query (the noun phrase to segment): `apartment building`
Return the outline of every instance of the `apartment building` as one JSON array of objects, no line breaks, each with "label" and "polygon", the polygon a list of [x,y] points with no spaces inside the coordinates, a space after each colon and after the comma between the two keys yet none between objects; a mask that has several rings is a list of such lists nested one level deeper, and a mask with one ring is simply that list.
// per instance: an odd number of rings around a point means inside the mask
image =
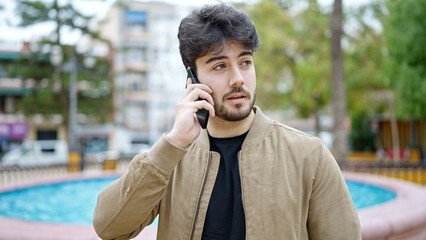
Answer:
[{"label": "apartment building", "polygon": [[177,6],[157,1],[148,2],[128,1],[124,0],[115,2],[98,26],[101,36],[109,40],[115,49],[114,64],[114,84],[115,126],[110,149],[123,152],[138,152],[146,145],[152,145],[161,135],[172,127],[176,103],[184,90],[186,75],[179,53],[177,37],[178,26],[182,17],[186,10]]},{"label": "apartment building", "polygon": [[[29,118],[25,117],[23,113],[20,109],[20,105],[23,97],[31,93],[34,89],[36,82],[33,78],[24,79],[20,76],[19,71],[28,66],[23,60],[28,58],[31,51],[29,42],[2,42],[0,45],[0,158],[8,151],[18,146],[26,139],[66,139],[65,127],[62,124],[63,120],[61,116],[56,115],[46,119],[39,115]],[[33,65],[42,68],[47,68],[51,65],[47,56],[37,55],[35,59]]]},{"label": "apartment building", "polygon": [[[44,53],[35,53],[32,48],[37,46],[37,42],[0,42],[0,158],[7,152],[18,146],[25,140],[63,140],[67,141],[69,137],[66,124],[66,114],[62,111],[58,111],[58,105],[52,102],[60,102],[60,93],[61,85],[59,81],[49,80],[53,72],[54,67],[51,62],[51,57],[48,51]],[[96,56],[97,68],[84,69],[83,63],[79,62],[79,67],[74,70],[86,78],[78,79],[77,88],[80,108],[87,108],[100,102],[104,103],[112,94],[109,88],[110,82],[108,70],[110,64],[107,56]],[[100,121],[98,116],[86,115],[82,112],[77,112],[77,124],[75,132],[82,153],[94,153],[107,150],[110,136],[111,126],[108,121]],[[84,71],[94,72],[96,80],[91,78],[92,75],[84,74]],[[53,99],[46,98],[48,92],[53,94]],[[61,104],[60,108],[65,109],[68,107]],[[53,86],[48,86],[50,81]]]}]

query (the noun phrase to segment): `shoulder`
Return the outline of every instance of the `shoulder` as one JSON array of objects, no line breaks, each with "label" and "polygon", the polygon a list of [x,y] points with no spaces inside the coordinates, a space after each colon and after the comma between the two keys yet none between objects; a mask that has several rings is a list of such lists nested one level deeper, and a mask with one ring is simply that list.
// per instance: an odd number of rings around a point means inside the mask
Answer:
[{"label": "shoulder", "polygon": [[321,139],[281,123],[275,121],[271,121],[272,126],[268,137],[270,142],[271,142],[276,146],[281,146],[274,149],[280,149],[286,156],[290,156],[287,160],[291,159],[303,164],[305,168],[308,168],[315,172],[317,171],[319,167],[326,165],[334,164],[335,160],[327,146],[323,143]]},{"label": "shoulder", "polygon": [[299,159],[305,157],[312,159],[312,153],[316,156],[320,156],[324,150],[328,150],[319,138],[303,132],[284,124],[271,119],[264,114],[258,107],[255,108],[256,116],[245,142],[244,147],[255,147],[258,151],[260,146],[270,151],[280,152],[285,151],[286,155],[291,154]]},{"label": "shoulder", "polygon": [[295,145],[303,147],[304,149],[311,148],[320,148],[323,144],[321,140],[317,137],[311,135],[289,126],[279,122],[271,120],[271,126],[272,124],[270,135],[278,141],[282,141],[291,146]]}]

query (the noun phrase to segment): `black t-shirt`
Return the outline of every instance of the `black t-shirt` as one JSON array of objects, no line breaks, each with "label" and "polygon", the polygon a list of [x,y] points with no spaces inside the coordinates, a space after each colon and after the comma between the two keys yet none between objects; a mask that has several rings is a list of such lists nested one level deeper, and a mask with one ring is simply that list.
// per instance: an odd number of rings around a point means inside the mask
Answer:
[{"label": "black t-shirt", "polygon": [[203,231],[202,240],[241,240],[245,239],[246,230],[245,227],[245,218],[241,195],[241,187],[238,160],[238,153],[241,149],[242,144],[247,134],[247,133],[239,136],[230,138],[218,138],[210,137],[211,150],[219,153],[221,157],[219,169],[209,204],[207,212]]}]

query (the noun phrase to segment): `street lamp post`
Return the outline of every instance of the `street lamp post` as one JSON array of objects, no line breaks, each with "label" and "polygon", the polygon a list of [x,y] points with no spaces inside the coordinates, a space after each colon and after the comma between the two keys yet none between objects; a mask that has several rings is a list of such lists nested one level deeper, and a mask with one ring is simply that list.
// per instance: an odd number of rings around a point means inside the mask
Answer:
[{"label": "street lamp post", "polygon": [[[70,66],[69,73],[70,71],[69,94],[69,119],[68,124],[69,134],[70,152],[69,159],[70,167],[70,171],[76,171],[83,170],[84,164],[84,160],[81,155],[80,148],[79,139],[77,133],[77,125],[78,104],[77,75],[77,59],[75,55],[69,61]],[[90,68],[94,67],[96,63],[96,59],[90,55],[85,56],[83,60],[85,67]]]},{"label": "street lamp post", "polygon": [[[77,57],[74,55],[69,61],[64,64],[63,70],[70,73],[69,86],[69,94],[68,129],[69,151],[69,171],[77,171],[81,170],[81,159],[79,140],[77,134],[77,116],[78,112],[77,79]],[[51,60],[52,64],[58,67],[61,67],[63,55],[60,46],[56,46],[52,49],[52,53]],[[86,67],[91,68],[95,65],[96,59],[90,55],[84,58],[84,63]]]},{"label": "street lamp post", "polygon": [[[65,72],[70,73],[69,86],[69,94],[68,127],[69,156],[69,171],[76,171],[80,170],[80,164],[81,160],[80,149],[76,132],[77,100],[77,60],[75,55],[68,61],[64,64],[62,64],[63,59],[63,55],[61,46],[57,45],[52,47],[51,54],[51,62],[57,69],[61,69]],[[60,76],[54,76],[58,78]],[[59,70],[54,71],[58,72]]]},{"label": "street lamp post", "polygon": [[80,149],[78,139],[76,132],[77,120],[76,122],[78,101],[77,94],[77,63],[76,58],[74,55],[69,62],[70,66],[70,71],[69,94],[69,113],[68,130],[70,150],[70,154],[76,154],[80,155]]}]

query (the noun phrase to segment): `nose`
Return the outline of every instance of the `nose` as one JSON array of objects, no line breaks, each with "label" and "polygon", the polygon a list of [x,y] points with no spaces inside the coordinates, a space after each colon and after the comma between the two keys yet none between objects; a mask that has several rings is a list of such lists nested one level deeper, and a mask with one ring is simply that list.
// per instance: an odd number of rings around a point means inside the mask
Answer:
[{"label": "nose", "polygon": [[229,83],[230,87],[238,87],[242,86],[245,82],[245,81],[240,69],[236,66],[235,66],[231,68],[229,79],[230,79]]}]

